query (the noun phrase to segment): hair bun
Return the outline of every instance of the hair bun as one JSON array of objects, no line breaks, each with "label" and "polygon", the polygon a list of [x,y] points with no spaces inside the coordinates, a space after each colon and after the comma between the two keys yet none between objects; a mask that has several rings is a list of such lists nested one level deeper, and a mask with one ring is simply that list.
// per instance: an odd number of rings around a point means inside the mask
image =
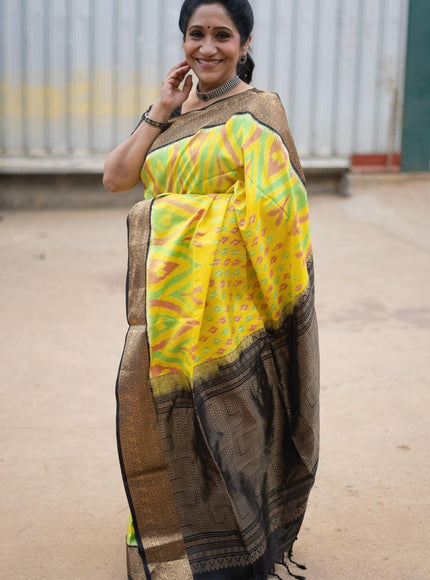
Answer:
[{"label": "hair bun", "polygon": [[255,67],[255,63],[253,59],[249,53],[247,53],[247,59],[245,63],[239,62],[237,68],[237,73],[241,80],[249,84],[252,80],[253,72]]}]

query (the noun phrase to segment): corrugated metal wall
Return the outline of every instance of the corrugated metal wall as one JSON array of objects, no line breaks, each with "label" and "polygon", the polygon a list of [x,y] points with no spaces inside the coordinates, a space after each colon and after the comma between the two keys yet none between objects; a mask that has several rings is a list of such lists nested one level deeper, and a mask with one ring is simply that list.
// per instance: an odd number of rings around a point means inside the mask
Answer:
[{"label": "corrugated metal wall", "polygon": [[[176,24],[182,0],[7,0],[0,0],[1,90],[1,149],[6,155],[54,154],[102,154],[109,150],[130,133],[141,113],[156,96],[164,73],[181,58],[181,38]],[[283,98],[300,154],[309,157],[343,157],[353,153],[388,152],[400,149],[401,118],[408,7],[408,0],[253,0],[256,22],[252,51],[257,64],[255,86],[280,93]]]}]

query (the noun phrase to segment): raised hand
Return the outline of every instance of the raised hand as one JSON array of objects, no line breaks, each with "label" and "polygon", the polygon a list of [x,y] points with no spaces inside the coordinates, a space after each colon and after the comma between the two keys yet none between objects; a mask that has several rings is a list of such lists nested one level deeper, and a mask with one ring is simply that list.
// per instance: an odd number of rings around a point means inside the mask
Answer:
[{"label": "raised hand", "polygon": [[[116,193],[132,189],[139,180],[142,166],[148,151],[151,145],[160,132],[160,129],[142,122],[135,132],[124,142],[114,149],[105,161],[103,184],[107,190]],[[191,91],[193,82],[191,75],[186,75],[191,70],[185,59],[171,69],[162,84],[160,95],[151,108],[149,115],[153,121],[164,122],[168,121],[172,112],[186,101]],[[182,89],[179,85],[185,80]]]},{"label": "raised hand", "polygon": [[[159,97],[153,106],[153,110],[161,113],[163,111],[167,112],[170,115],[175,109],[179,107],[187,100],[193,85],[192,75],[187,75],[191,69],[185,60],[184,60],[171,68],[162,84],[160,95]],[[182,88],[179,87],[185,78],[185,81]]]}]

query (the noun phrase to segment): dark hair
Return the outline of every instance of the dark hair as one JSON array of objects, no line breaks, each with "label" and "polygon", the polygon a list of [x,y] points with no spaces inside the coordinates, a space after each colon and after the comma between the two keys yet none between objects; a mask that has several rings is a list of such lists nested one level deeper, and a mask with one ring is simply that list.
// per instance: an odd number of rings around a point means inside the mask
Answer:
[{"label": "dark hair", "polygon": [[[234,23],[240,35],[242,45],[245,45],[252,32],[254,24],[254,18],[252,8],[248,0],[185,0],[182,6],[179,19],[179,27],[185,40],[186,33],[189,21],[197,8],[204,4],[218,4],[222,5]],[[255,64],[249,52],[245,63],[238,63],[237,73],[242,80],[248,83],[252,81],[252,76]]]}]

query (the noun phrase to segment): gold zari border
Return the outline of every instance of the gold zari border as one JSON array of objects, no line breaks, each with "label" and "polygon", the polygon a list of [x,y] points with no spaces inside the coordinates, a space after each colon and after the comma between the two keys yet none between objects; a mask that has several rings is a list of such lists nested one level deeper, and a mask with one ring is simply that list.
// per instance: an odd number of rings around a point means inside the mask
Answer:
[{"label": "gold zari border", "polygon": [[128,319],[130,324],[118,379],[117,393],[118,401],[118,437],[125,481],[134,514],[134,521],[144,529],[136,529],[136,535],[140,536],[152,580],[171,580],[174,576],[171,570],[181,568],[181,580],[192,580],[193,576],[187,557],[174,502],[149,382],[149,357],[146,333],[145,291],[146,279],[146,251],[150,234],[150,224],[151,202],[145,201],[132,208],[129,217],[129,276]]},{"label": "gold zari border", "polygon": [[291,163],[304,183],[305,178],[288,123],[285,111],[278,94],[252,89],[218,101],[202,109],[190,112],[173,119],[172,125],[165,131],[159,135],[150,148],[149,153],[177,141],[193,135],[198,131],[202,129],[226,123],[232,116],[249,113],[258,121],[266,125],[279,134],[287,148]]}]

